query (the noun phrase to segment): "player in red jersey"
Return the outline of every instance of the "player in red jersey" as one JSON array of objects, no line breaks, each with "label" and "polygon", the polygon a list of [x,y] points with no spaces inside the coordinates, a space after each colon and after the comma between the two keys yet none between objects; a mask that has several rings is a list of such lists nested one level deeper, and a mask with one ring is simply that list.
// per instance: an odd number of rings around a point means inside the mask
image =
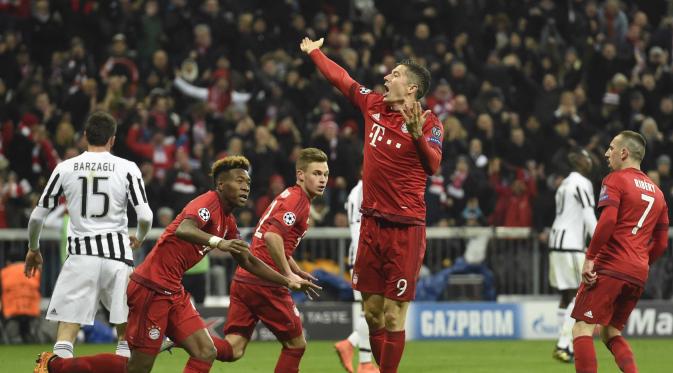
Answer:
[{"label": "player in red jersey", "polygon": [[184,289],[181,283],[184,273],[199,261],[211,250],[216,249],[230,253],[243,268],[276,284],[302,290],[316,287],[307,280],[284,277],[249,253],[246,241],[241,241],[232,209],[245,205],[250,190],[249,163],[245,157],[230,156],[213,163],[212,172],[215,189],[207,192],[192,200],[166,229],[148,256],[132,275],[127,291],[129,314],[127,333],[131,354],[130,359],[108,354],[70,359],[62,359],[49,352],[41,353],[34,373],[129,372],[150,372],[165,335],[187,350],[191,356],[183,372],[208,372],[216,356],[216,349],[203,321],[190,301],[190,295]]},{"label": "player in red jersey", "polygon": [[[218,351],[217,359],[221,361],[235,361],[242,357],[256,325],[260,320],[273,332],[283,347],[275,369],[275,373],[290,373],[299,371],[299,364],[306,347],[301,320],[298,312],[287,289],[255,276],[244,268],[238,268],[231,286],[230,295],[230,303],[227,320],[224,328],[225,338],[215,343]],[[314,198],[323,194],[327,183],[329,173],[326,154],[317,148],[306,148],[300,152],[296,164],[296,185],[288,188],[276,197],[266,209],[255,230],[250,250],[254,255],[282,274],[298,281],[303,279],[314,280],[311,275],[301,270],[292,257],[293,252],[308,229],[310,201]]]},{"label": "player in red jersey", "polygon": [[328,58],[320,50],[324,39],[315,41],[305,38],[300,45],[301,50],[309,55],[321,73],[353,103],[362,111],[365,125],[365,139],[363,169],[363,192],[361,232],[352,281],[354,288],[362,293],[366,318],[369,326],[372,353],[384,373],[396,372],[403,352],[405,340],[404,326],[409,302],[414,298],[417,278],[425,251],[425,223],[426,209],[424,199],[427,176],[435,173],[441,161],[443,129],[441,122],[428,110],[423,112],[418,101],[427,93],[431,77],[427,69],[410,61],[401,62],[385,78],[385,94],[375,93],[353,80],[346,71]]},{"label": "player in red jersey", "polygon": [[659,258],[666,249],[668,241],[668,211],[662,192],[639,168],[645,152],[645,140],[638,132],[624,131],[614,137],[605,155],[613,172],[604,178],[598,205],[602,210],[582,268],[582,283],[579,289],[572,315],[577,321],[573,329],[576,372],[588,373],[597,372],[597,364],[592,335],[597,324],[605,326],[601,329],[601,338],[613,355],[618,366],[624,372],[633,373],[638,371],[635,360],[629,345],[620,333],[641,295],[648,276],[649,265]]}]

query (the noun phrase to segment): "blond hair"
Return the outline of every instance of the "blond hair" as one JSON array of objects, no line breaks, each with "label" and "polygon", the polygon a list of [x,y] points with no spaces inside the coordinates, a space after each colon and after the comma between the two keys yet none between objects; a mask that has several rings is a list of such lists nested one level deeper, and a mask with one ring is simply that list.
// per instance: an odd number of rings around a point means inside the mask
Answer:
[{"label": "blond hair", "polygon": [[315,148],[306,148],[301,150],[297,159],[296,164],[296,169],[299,170],[305,171],[310,163],[319,162],[327,162],[328,159],[326,154],[322,150]]}]

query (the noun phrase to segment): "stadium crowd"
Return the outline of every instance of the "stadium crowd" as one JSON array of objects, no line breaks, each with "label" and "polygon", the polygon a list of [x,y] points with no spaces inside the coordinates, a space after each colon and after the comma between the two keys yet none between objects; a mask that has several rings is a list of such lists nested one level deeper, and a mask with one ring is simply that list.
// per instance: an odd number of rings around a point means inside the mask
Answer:
[{"label": "stadium crowd", "polygon": [[208,165],[224,155],[244,155],[251,160],[252,194],[247,208],[239,211],[239,226],[252,226],[277,193],[294,183],[294,162],[301,147],[314,146],[327,152],[331,176],[325,198],[314,203],[310,214],[314,225],[347,226],[343,202],[358,179],[364,138],[360,114],[318,74],[299,48],[301,37],[326,38],[324,52],[346,68],[353,78],[375,90],[383,90],[383,78],[399,60],[411,57],[430,68],[434,81],[425,103],[445,124],[442,167],[428,182],[428,226],[476,225],[549,227],[554,217],[554,191],[565,175],[566,152],[577,146],[587,149],[602,168],[596,171],[595,184],[606,172],[603,154],[612,137],[625,128],[643,133],[648,142],[643,168],[662,188],[670,206],[673,196],[670,156],[673,152],[673,24],[668,1],[505,0],[363,0],[341,1],[130,0],[92,1],[0,0],[0,227],[23,227],[54,165],[87,149],[81,132],[86,116],[95,109],[105,109],[117,118],[119,125],[114,153],[137,162],[142,170],[150,205],[169,219],[193,198],[209,188]]}]

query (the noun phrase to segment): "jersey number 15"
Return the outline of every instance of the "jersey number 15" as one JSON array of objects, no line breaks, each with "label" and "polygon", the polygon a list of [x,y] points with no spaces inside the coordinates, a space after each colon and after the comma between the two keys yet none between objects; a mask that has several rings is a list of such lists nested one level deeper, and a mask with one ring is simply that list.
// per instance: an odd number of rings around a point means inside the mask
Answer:
[{"label": "jersey number 15", "polygon": [[[103,181],[108,179],[108,177],[93,177],[93,187],[92,194],[102,196],[104,200],[103,203],[103,210],[101,214],[95,215],[90,216],[92,218],[100,218],[106,216],[109,210],[109,205],[110,199],[108,194],[104,192],[99,191],[99,182]],[[79,177],[82,183],[81,216],[85,218],[89,217],[87,214],[88,187],[88,178],[84,176]]]}]

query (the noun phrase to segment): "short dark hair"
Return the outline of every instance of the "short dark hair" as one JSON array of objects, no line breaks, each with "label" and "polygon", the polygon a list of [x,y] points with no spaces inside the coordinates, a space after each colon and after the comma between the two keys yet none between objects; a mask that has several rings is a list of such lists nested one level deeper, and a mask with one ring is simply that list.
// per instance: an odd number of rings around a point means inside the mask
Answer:
[{"label": "short dark hair", "polygon": [[410,59],[400,61],[399,65],[405,66],[407,70],[407,75],[413,83],[417,85],[418,87],[416,95],[416,99],[421,99],[428,93],[431,79],[431,75],[428,69],[421,65]]},{"label": "short dark hair", "polygon": [[116,120],[108,113],[101,111],[96,111],[88,116],[85,126],[85,132],[88,143],[93,146],[103,146],[115,135],[117,126]]},{"label": "short dark hair", "polygon": [[639,162],[643,160],[645,154],[646,146],[646,140],[640,133],[628,130],[619,133],[619,136],[621,136],[621,145],[625,147],[629,150],[629,154],[631,158]]},{"label": "short dark hair", "polygon": [[296,169],[299,170],[306,171],[309,164],[316,162],[327,162],[328,158],[326,154],[322,150],[315,148],[306,148],[301,150],[296,162]]},{"label": "short dark hair", "polygon": [[242,169],[249,172],[250,167],[250,163],[246,157],[240,156],[228,156],[214,162],[212,166],[210,174],[212,178],[215,185],[217,182],[217,178],[221,173],[226,172],[233,169]]}]

